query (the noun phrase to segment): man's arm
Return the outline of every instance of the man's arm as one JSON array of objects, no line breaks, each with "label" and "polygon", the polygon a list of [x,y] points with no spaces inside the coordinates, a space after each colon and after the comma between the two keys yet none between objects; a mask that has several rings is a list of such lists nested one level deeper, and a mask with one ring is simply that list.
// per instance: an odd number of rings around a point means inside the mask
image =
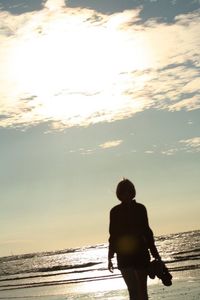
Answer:
[{"label": "man's arm", "polygon": [[155,244],[155,242],[153,232],[150,227],[149,224],[147,212],[146,208],[144,206],[144,219],[145,231],[145,235],[147,239],[148,245],[149,248],[152,256],[156,259],[160,259],[160,256]]},{"label": "man's arm", "polygon": [[109,237],[108,257],[108,270],[111,272],[113,272],[114,267],[113,269],[112,259],[114,256],[115,251],[114,249],[113,232],[113,222],[112,211],[111,209],[110,215],[109,232],[110,236]]}]

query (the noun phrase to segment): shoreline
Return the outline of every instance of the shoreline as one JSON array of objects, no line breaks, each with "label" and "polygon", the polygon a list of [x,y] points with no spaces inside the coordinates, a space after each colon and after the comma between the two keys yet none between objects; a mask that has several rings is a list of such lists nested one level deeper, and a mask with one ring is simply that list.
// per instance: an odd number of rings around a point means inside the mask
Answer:
[{"label": "shoreline", "polygon": [[[127,290],[122,278],[108,280],[102,281],[98,281],[91,283],[87,283],[68,286],[61,285],[56,287],[47,287],[33,288],[18,290],[6,291],[0,292],[0,299],[3,300],[15,299],[22,300],[38,299],[39,300],[85,300],[89,299],[116,300],[127,300],[128,298]],[[177,274],[173,274],[173,282],[172,286],[168,287],[164,286],[160,280],[150,280],[148,284],[148,288],[149,300],[159,300],[163,299],[170,300],[200,300],[200,285],[199,287],[200,276],[199,272],[197,274],[185,271],[186,272],[177,272]]]}]

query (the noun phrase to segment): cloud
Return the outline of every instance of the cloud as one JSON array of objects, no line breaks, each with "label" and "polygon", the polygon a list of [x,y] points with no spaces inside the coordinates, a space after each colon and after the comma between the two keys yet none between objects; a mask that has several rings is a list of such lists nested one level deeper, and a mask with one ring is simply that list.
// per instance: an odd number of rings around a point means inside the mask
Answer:
[{"label": "cloud", "polygon": [[102,149],[107,149],[117,147],[124,141],[120,140],[111,140],[92,148],[86,148],[82,147],[77,149],[73,149],[69,150],[69,153],[73,154],[77,154],[77,153],[81,155],[91,155],[95,153],[97,153]]},{"label": "cloud", "polygon": [[44,7],[50,10],[56,10],[62,8],[66,7],[65,6],[65,0],[49,0],[45,2],[44,3]]},{"label": "cloud", "polygon": [[183,109],[190,110],[199,109],[200,89],[199,75],[200,63],[199,57],[200,45],[200,10],[177,16],[173,24],[160,23],[154,18],[143,23],[139,16],[142,8],[106,15],[90,9],[65,7],[65,0],[44,1],[44,6],[42,10],[17,15],[13,15],[6,11],[0,11],[1,28],[0,35],[0,116],[0,126],[5,127],[13,126],[25,127],[49,121],[52,130],[60,130],[73,126],[85,126],[100,122],[110,122],[130,117],[134,114],[150,107],[156,109],[166,109],[171,111]]},{"label": "cloud", "polygon": [[200,107],[200,96],[198,95],[194,95],[196,96],[191,96],[191,97],[180,101],[176,103],[169,106],[169,110],[176,111],[178,111],[182,109],[186,109],[190,111],[190,110],[199,109]]},{"label": "cloud", "polygon": [[172,148],[165,150],[161,151],[161,154],[169,156],[171,156],[177,153],[179,150],[178,148]]},{"label": "cloud", "polygon": [[200,137],[194,137],[190,139],[180,140],[179,142],[184,145],[185,145],[185,148],[184,149],[188,151],[186,152],[199,152],[200,150]]},{"label": "cloud", "polygon": [[161,150],[160,153],[164,155],[170,156],[174,155],[178,152],[187,153],[195,153],[200,152],[200,137],[195,137],[188,139],[184,139],[177,141],[178,142],[170,147],[165,146],[166,149],[165,150]]},{"label": "cloud", "polygon": [[154,154],[154,151],[152,150],[147,150],[143,153],[148,154]]},{"label": "cloud", "polygon": [[111,140],[113,141],[108,141],[104,143],[99,145],[100,148],[105,149],[116,147],[120,145],[123,141],[121,140]]}]

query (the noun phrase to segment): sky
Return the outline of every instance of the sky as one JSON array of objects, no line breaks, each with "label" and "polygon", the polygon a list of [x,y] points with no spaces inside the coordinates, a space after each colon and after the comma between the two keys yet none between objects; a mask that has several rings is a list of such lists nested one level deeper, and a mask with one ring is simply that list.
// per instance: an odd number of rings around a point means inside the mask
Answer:
[{"label": "sky", "polygon": [[200,193],[200,75],[200,0],[92,0],[67,0],[0,0],[0,192],[0,256],[43,251],[56,250],[108,242],[109,210],[119,203],[115,195],[116,184],[124,177],[134,182],[137,191],[136,200],[147,207],[150,225],[156,236],[160,235],[199,229]]}]

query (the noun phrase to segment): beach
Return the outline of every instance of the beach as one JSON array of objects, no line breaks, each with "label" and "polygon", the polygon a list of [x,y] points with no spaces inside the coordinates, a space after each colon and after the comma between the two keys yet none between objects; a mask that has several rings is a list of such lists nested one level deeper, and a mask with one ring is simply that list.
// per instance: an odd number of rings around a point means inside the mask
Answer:
[{"label": "beach", "polygon": [[[79,248],[62,250],[53,252],[35,253],[23,255],[4,257],[0,258],[0,299],[9,299],[28,300],[32,299],[43,300],[62,300],[67,299],[72,300],[81,299],[79,300],[94,299],[123,300],[128,299],[128,295],[125,284],[116,265],[112,275],[107,269],[107,244],[98,245]],[[156,242],[162,257],[173,277],[172,286],[164,286],[158,278],[152,279],[148,278],[148,283],[149,299],[154,300],[164,299],[168,300],[200,300],[200,256],[199,231],[189,231],[191,232],[180,233],[162,236],[156,238]]]},{"label": "beach", "polygon": [[[44,287],[40,288],[23,291],[14,291],[10,293],[1,294],[0,299],[19,299],[28,300],[32,299],[49,300],[62,300],[66,299],[73,300],[78,299],[82,300],[91,299],[125,300],[128,299],[128,294],[121,278],[121,283],[111,279],[105,285],[105,282],[100,284],[95,282],[96,283],[85,284],[81,286],[73,287],[65,286],[45,288]],[[180,275],[185,277],[185,279],[174,278],[172,287],[165,287],[160,281],[154,280],[157,282],[149,284],[149,299],[155,300],[159,299],[174,300],[200,300],[200,284],[199,286],[200,278],[195,276],[197,275],[191,276],[184,272]],[[109,290],[103,287],[107,285],[111,286]]]}]

